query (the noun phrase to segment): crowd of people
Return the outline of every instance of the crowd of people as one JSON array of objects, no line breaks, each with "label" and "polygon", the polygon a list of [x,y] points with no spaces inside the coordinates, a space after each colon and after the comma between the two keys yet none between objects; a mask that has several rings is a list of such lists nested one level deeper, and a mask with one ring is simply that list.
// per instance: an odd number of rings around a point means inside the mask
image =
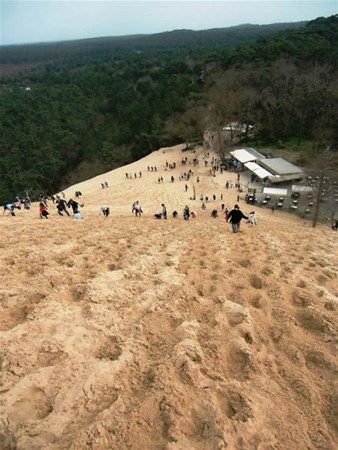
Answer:
[{"label": "crowd of people", "polygon": [[3,214],[7,214],[13,216],[15,216],[15,209],[22,210],[20,209],[29,210],[31,209],[31,200],[28,194],[21,195],[23,196],[17,195],[15,196],[14,201],[10,202],[9,202],[4,205]]},{"label": "crowd of people", "polygon": [[[226,207],[223,211],[222,215],[226,222],[231,224],[232,230],[234,234],[240,231],[240,224],[242,219],[246,219],[246,222],[252,226],[257,225],[257,219],[256,212],[252,211],[246,216],[240,209],[239,205],[235,204],[232,210],[230,212]],[[187,204],[183,209],[183,218],[186,222],[191,218],[196,220],[197,214],[194,210],[193,212]],[[153,214],[156,219],[168,219],[167,210],[164,204],[161,204],[162,208],[162,212]],[[215,219],[219,217],[218,209],[212,209],[210,216]],[[177,218],[179,213],[175,209],[172,214],[173,218]]]},{"label": "crowd of people", "polygon": [[[80,212],[79,208],[84,206],[84,204],[81,204],[71,198],[67,201],[65,198],[65,194],[63,192],[59,195],[52,196],[42,195],[39,196],[39,217],[42,219],[48,219],[50,212],[50,203],[55,205],[58,215],[63,216],[71,216],[68,210],[71,210],[75,219],[82,219],[83,217]],[[22,197],[16,196],[14,201],[10,203],[6,203],[4,206],[3,213],[8,215],[15,216],[15,209],[21,210],[22,209],[31,210],[31,199],[27,196]],[[75,196],[78,200],[82,195],[81,191],[76,191]]]},{"label": "crowd of people", "polygon": [[140,178],[142,178],[142,173],[140,170],[137,175],[136,171],[134,174],[134,177],[133,177],[131,173],[125,173],[126,180],[127,179],[128,179],[132,180],[133,178],[135,179],[139,177]]},{"label": "crowd of people", "polygon": [[[83,216],[79,209],[85,206],[79,201],[82,196],[82,192],[78,190],[74,194],[75,199],[71,198],[67,200],[64,192],[54,196],[41,195],[39,199],[39,215],[41,219],[48,219],[51,211],[51,203],[56,206],[56,211],[59,216],[73,217],[77,219],[83,219]],[[253,211],[246,216],[240,210],[237,203],[231,211],[226,208],[224,203],[221,203],[221,209],[219,212],[214,206],[211,210],[210,217],[216,219],[220,216],[232,225],[233,232],[238,232],[241,220],[245,218],[250,225],[257,225],[256,215]],[[16,197],[14,202],[8,203],[4,206],[4,213],[8,212],[9,215],[15,216],[15,210],[23,208],[30,209],[31,203],[28,196],[23,196],[22,198]],[[188,192],[190,187],[188,182],[194,175],[193,170],[189,169],[177,175],[171,174],[168,182],[175,183],[175,177],[180,181],[184,181],[184,192]],[[209,195],[200,194],[201,208],[202,212],[206,210],[207,206],[210,202],[223,201],[223,193],[219,194],[214,193]],[[210,174],[215,176],[220,167],[218,158],[214,157],[209,161],[210,156],[207,151],[202,157],[206,166],[210,163]],[[192,209],[186,204],[182,212],[182,216],[185,221],[197,218],[197,211]],[[167,220],[169,216],[166,205],[161,203],[161,210],[153,215],[157,219]],[[143,208],[138,200],[132,204],[132,214],[139,218],[143,215]],[[193,165],[195,166],[199,165],[199,160],[195,154],[191,160],[186,156],[182,157],[181,166]],[[100,213],[103,217],[108,218],[111,212],[111,207],[105,204],[100,207]],[[165,161],[164,171],[172,171],[178,168],[176,162]],[[142,177],[142,172],[140,171],[133,174],[125,172],[125,179],[130,180]],[[157,166],[147,166],[147,172],[158,172]],[[233,187],[233,182],[227,180],[224,186],[226,189]],[[106,189],[110,186],[107,181],[101,182],[101,189]],[[176,208],[172,213],[172,217],[175,219],[179,217],[179,213]],[[159,184],[164,182],[163,176],[159,176],[157,180]],[[198,184],[201,178],[197,176],[195,180]],[[189,200],[195,200],[195,190],[194,197]]]}]

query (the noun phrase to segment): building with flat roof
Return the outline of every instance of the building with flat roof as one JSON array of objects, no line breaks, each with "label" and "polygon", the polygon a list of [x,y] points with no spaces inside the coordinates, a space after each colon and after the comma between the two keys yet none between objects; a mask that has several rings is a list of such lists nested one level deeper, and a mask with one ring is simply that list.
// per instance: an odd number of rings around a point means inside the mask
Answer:
[{"label": "building with flat roof", "polygon": [[259,161],[259,165],[266,169],[266,170],[272,174],[272,175],[268,177],[271,183],[277,183],[286,181],[299,180],[304,179],[305,175],[304,171],[298,167],[292,164],[286,160],[282,158],[265,158]]},{"label": "building with flat roof", "polygon": [[240,163],[251,172],[256,177],[260,179],[265,183],[278,183],[299,180],[301,180],[306,176],[303,170],[282,158],[267,158],[256,150],[252,148],[241,148],[230,152],[231,157]]}]

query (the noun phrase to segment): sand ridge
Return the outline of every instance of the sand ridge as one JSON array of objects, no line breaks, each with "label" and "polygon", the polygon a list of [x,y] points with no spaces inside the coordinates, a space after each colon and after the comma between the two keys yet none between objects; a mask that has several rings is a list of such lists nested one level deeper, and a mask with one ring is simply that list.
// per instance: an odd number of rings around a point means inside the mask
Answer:
[{"label": "sand ridge", "polygon": [[[83,192],[83,221],[57,216],[51,205],[51,219],[39,220],[36,206],[29,212],[19,212],[17,217],[1,217],[0,258],[0,448],[9,449],[205,449],[334,449],[337,445],[337,362],[336,358],[337,260],[336,233],[322,225],[314,229],[299,219],[281,212],[257,209],[259,224],[255,227],[242,223],[242,233],[233,235],[224,220],[210,218],[211,207],[220,210],[220,192],[228,208],[237,201],[236,189],[224,190],[224,181],[236,176],[225,172],[210,178],[201,158],[199,167],[180,165],[182,146],[162,149],[132,164],[71,187],[65,192],[68,199],[77,189]],[[186,203],[198,212],[197,220],[182,221],[182,209]],[[190,168],[194,173],[187,193],[177,176]],[[131,205],[136,199],[141,202],[145,212],[140,219],[131,216]],[[202,213],[199,198],[201,193],[218,198]],[[167,221],[154,220],[153,214],[160,211],[164,201],[170,215]],[[111,206],[112,215],[105,220],[98,210],[104,204]],[[127,180],[124,175],[142,170],[142,178]],[[165,161],[178,163],[173,172],[164,171]],[[196,187],[197,201],[191,201],[192,184]],[[179,210],[179,219],[170,217],[173,208]],[[147,172],[147,165],[157,166],[158,172]],[[249,212],[247,205],[240,199],[243,212]],[[109,182],[109,189],[100,189],[103,181]],[[173,184],[169,180],[172,173],[177,178]],[[157,183],[158,176],[163,176],[164,184]],[[195,154],[183,153],[190,160]],[[202,149],[196,152],[202,159]]]}]

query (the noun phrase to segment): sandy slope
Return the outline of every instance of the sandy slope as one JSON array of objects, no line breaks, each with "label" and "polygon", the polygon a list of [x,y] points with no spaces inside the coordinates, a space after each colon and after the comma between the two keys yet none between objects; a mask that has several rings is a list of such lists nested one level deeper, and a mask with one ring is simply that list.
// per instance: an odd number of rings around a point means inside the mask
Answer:
[{"label": "sandy slope", "polygon": [[[229,173],[210,178],[203,166],[182,168],[180,147],[156,152],[140,161],[73,187],[66,192],[68,198],[77,188],[83,192],[85,221],[80,222],[53,214],[48,221],[38,220],[36,209],[28,213],[20,212],[16,218],[0,217],[1,237],[0,286],[0,448],[25,450],[48,449],[291,449],[337,449],[337,366],[335,358],[336,331],[334,322],[338,295],[336,234],[323,226],[315,229],[283,213],[259,210],[259,224],[254,229],[243,223],[241,234],[233,235],[223,219],[210,219],[209,212],[201,214],[199,201],[190,201],[192,183],[197,187],[197,196],[223,193],[226,205],[232,207],[237,195],[236,191],[222,189]],[[166,160],[178,163],[174,176],[190,168],[195,175],[186,194],[183,182],[169,183],[170,174],[163,169]],[[179,208],[180,218],[155,221],[151,215],[160,210],[162,200],[170,211]],[[196,221],[183,222],[180,211],[186,203],[199,212]],[[131,203],[141,200],[146,215],[140,219],[131,216]],[[112,216],[104,220],[97,212],[104,203],[111,205]],[[125,172],[143,172],[142,179],[125,180]],[[109,181],[110,189],[101,190],[100,181]],[[147,165],[158,167],[158,173],[147,172]],[[166,181],[159,186],[156,179],[162,175]],[[202,178],[198,186],[195,180],[197,174]],[[220,208],[220,200],[211,204]],[[247,206],[241,202],[244,211],[248,212]]]}]

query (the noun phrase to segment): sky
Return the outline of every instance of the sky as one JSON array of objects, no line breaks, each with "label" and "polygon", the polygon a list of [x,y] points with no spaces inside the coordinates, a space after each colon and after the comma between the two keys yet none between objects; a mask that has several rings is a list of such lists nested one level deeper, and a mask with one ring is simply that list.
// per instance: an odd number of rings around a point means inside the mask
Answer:
[{"label": "sky", "polygon": [[262,24],[281,22],[293,22],[313,19],[320,16],[326,17],[338,13],[338,0],[321,0],[309,1],[287,0],[281,1],[275,0],[251,0],[215,1],[211,0],[195,1],[178,0],[174,1],[158,0],[148,1],[138,0],[110,1],[90,0],[0,0],[0,45],[67,40],[106,36],[115,36],[135,34],[149,34],[178,29],[187,29],[200,30],[204,29],[226,27],[245,23]]}]

